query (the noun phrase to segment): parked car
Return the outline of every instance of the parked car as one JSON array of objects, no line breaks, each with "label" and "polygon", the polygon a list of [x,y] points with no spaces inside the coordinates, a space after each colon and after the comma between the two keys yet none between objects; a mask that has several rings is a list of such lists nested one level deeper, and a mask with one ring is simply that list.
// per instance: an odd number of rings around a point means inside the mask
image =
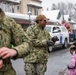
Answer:
[{"label": "parked car", "polygon": [[48,30],[51,36],[52,37],[57,36],[59,40],[57,41],[56,42],[54,46],[50,47],[49,46],[49,51],[52,51],[52,48],[62,46],[60,47],[67,48],[68,47],[69,41],[69,35],[68,31],[65,26],[61,26],[53,25],[46,25],[45,29]]}]

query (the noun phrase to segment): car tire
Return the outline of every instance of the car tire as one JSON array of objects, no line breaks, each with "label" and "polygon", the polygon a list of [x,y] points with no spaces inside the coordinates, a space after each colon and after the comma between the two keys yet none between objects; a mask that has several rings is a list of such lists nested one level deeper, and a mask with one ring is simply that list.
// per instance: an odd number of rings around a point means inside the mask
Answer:
[{"label": "car tire", "polygon": [[48,51],[49,53],[52,52],[53,48],[51,47],[49,47]]},{"label": "car tire", "polygon": [[67,48],[68,46],[68,42],[66,38],[63,45],[63,48]]}]

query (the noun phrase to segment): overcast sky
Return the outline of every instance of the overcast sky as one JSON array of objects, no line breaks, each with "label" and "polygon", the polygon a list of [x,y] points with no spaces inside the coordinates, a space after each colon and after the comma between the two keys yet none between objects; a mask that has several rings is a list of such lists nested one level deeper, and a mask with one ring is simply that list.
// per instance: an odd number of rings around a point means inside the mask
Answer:
[{"label": "overcast sky", "polygon": [[51,5],[54,3],[57,4],[59,2],[63,2],[67,3],[71,2],[75,4],[76,2],[76,0],[41,0],[42,2],[43,9],[46,10],[46,8],[47,8],[51,9]]}]

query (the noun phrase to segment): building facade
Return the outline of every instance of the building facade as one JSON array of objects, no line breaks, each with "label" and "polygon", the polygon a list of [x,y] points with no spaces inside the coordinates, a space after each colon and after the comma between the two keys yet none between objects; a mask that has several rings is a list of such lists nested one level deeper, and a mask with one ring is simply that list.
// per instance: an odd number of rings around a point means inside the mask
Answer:
[{"label": "building facade", "polygon": [[28,14],[29,10],[31,13],[31,15],[36,15],[40,14],[42,10],[42,6],[41,5],[42,1],[38,0],[21,0],[20,7],[20,11],[21,9],[20,13],[24,14]]},{"label": "building facade", "polygon": [[31,13],[31,15],[36,15],[40,14],[42,10],[42,6],[41,5],[42,1],[38,0],[4,0],[0,3],[0,7],[6,12],[17,13],[23,14],[27,14],[28,15],[29,10]]}]

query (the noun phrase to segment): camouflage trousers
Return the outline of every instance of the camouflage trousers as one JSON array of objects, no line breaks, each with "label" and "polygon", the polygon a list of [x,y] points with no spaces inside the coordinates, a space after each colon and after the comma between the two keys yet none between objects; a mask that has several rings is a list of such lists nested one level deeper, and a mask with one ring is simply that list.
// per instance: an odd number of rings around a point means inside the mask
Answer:
[{"label": "camouflage trousers", "polygon": [[25,63],[25,69],[24,67],[26,74],[27,75],[44,75],[44,73],[45,73],[47,68],[47,64],[45,63],[42,64],[38,63]]},{"label": "camouflage trousers", "polygon": [[9,68],[11,69],[4,71],[0,71],[0,75],[16,75],[16,73],[14,69],[13,68]]}]

